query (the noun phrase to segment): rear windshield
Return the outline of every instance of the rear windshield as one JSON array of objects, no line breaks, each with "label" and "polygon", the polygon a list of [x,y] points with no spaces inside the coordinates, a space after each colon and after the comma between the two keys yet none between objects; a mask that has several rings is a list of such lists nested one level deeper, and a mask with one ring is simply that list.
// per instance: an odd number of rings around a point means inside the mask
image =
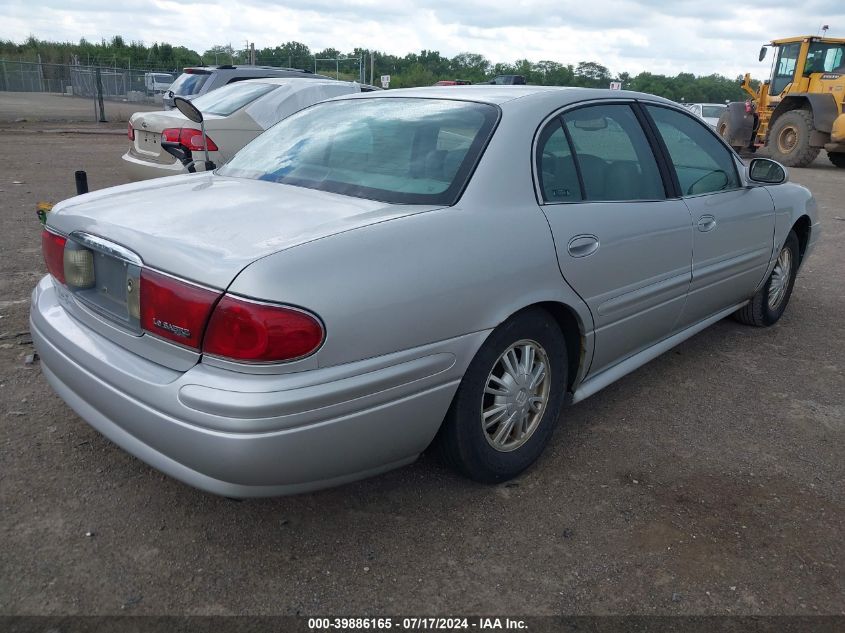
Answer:
[{"label": "rear windshield", "polygon": [[492,105],[448,100],[385,97],[381,98],[340,100],[321,103],[288,117],[250,143],[217,173],[223,175],[271,181],[393,203],[416,204],[455,204],[498,119],[498,108]]},{"label": "rear windshield", "polygon": [[227,116],[269,92],[279,87],[278,85],[259,83],[240,83],[227,85],[211,91],[193,100],[194,105],[203,113]]},{"label": "rear windshield", "polygon": [[706,118],[719,118],[724,110],[726,109],[726,106],[718,105],[703,105],[702,108],[702,116]]},{"label": "rear windshield", "polygon": [[182,73],[169,88],[176,95],[184,96],[197,94],[210,75],[204,74]]}]

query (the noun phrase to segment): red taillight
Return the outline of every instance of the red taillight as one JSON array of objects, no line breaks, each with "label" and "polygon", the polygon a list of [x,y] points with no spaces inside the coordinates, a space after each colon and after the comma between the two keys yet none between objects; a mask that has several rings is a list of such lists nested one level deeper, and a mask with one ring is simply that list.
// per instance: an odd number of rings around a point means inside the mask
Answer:
[{"label": "red taillight", "polygon": [[[178,143],[191,151],[203,151],[202,134],[201,130],[190,128],[169,128],[162,131],[162,142]],[[210,137],[206,136],[208,151],[218,151],[218,147]]]},{"label": "red taillight", "polygon": [[241,299],[226,294],[218,303],[210,319],[203,344],[204,353],[244,362],[269,362],[288,361],[306,356],[317,350],[324,340],[324,331],[320,321],[306,312],[286,307],[266,304]]},{"label": "red taillight", "polygon": [[127,133],[128,138],[130,141],[134,141],[135,136],[134,135],[134,130],[131,123],[128,124]]},{"label": "red taillight", "polygon": [[66,242],[66,238],[55,234],[45,229],[42,232],[42,250],[45,262],[49,273],[61,283],[65,284],[64,265],[64,250]]},{"label": "red taillight", "polygon": [[140,291],[140,316],[141,326],[144,330],[161,337],[192,348],[199,349],[206,323],[213,307],[221,293],[194,285],[144,268],[141,272]]},{"label": "red taillight", "polygon": [[[192,151],[203,151],[203,140],[201,130],[189,128],[183,128],[180,133],[179,143]],[[218,148],[212,139],[206,134],[207,147],[208,151],[218,151]]]}]

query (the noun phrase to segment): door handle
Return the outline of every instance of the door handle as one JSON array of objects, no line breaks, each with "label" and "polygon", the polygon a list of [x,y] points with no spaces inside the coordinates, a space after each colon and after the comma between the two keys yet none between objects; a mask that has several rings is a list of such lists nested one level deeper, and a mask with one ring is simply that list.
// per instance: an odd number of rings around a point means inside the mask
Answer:
[{"label": "door handle", "polygon": [[568,243],[568,253],[573,257],[585,257],[590,255],[597,251],[600,245],[598,237],[594,235],[579,235],[570,239]]},{"label": "door handle", "polygon": [[716,228],[717,222],[715,217],[711,215],[704,215],[699,218],[697,225],[699,231],[704,232],[708,232]]}]

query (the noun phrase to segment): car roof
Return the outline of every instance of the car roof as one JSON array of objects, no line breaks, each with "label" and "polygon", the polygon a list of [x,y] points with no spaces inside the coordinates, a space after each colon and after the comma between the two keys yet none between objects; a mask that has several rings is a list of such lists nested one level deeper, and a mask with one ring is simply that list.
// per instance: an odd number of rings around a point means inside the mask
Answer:
[{"label": "car roof", "polygon": [[536,102],[538,106],[548,103],[564,106],[575,102],[593,100],[632,99],[646,100],[678,106],[675,102],[650,94],[632,91],[571,87],[522,85],[470,85],[466,86],[433,86],[417,88],[397,89],[387,91],[356,94],[338,98],[378,98],[403,97],[460,100],[501,105],[518,100]]},{"label": "car roof", "polygon": [[311,71],[302,69],[260,65],[236,65],[223,64],[219,65],[195,66],[187,66],[184,70],[192,69],[197,70],[206,70],[210,71],[215,70],[229,70],[233,71],[238,70],[242,71],[259,70],[268,70],[294,72],[306,74],[311,74]]},{"label": "car roof", "polygon": [[329,84],[334,84],[361,85],[354,82],[341,81],[332,79],[296,77],[266,77],[264,78],[256,78],[235,82],[238,84],[247,84],[258,83],[278,85],[297,84],[295,85],[311,86]]}]

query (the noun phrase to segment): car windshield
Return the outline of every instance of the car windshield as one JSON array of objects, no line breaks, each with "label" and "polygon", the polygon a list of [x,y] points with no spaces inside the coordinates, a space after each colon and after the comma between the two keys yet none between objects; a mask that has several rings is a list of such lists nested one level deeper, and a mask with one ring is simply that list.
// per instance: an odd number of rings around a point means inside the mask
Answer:
[{"label": "car windshield", "polygon": [[172,76],[168,74],[153,74],[154,81],[163,83],[166,82],[172,82],[173,80]]},{"label": "car windshield", "polygon": [[205,114],[227,116],[271,91],[280,87],[279,85],[260,83],[249,83],[239,82],[222,87],[207,93],[193,100],[194,105]]},{"label": "car windshield", "polygon": [[206,74],[182,73],[169,88],[175,95],[187,96],[197,94],[210,75]]},{"label": "car windshield", "polygon": [[726,106],[720,105],[703,105],[702,108],[702,116],[705,118],[719,118],[722,113],[726,108]]},{"label": "car windshield", "polygon": [[412,204],[454,204],[460,194],[498,119],[498,108],[487,104],[446,100],[383,97],[368,99],[351,99],[325,102],[301,111],[282,121],[249,144],[218,172],[222,175],[249,178],[282,183],[386,202]]}]

